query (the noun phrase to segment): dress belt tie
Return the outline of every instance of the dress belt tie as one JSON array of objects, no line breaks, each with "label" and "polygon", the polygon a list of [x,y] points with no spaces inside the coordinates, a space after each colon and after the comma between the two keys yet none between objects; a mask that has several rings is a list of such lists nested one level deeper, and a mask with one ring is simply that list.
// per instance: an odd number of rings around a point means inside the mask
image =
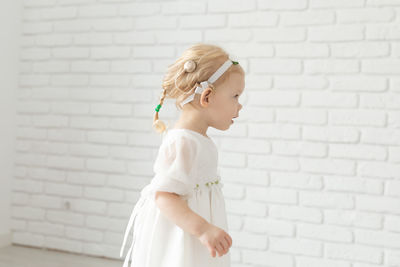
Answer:
[{"label": "dress belt tie", "polygon": [[[120,252],[120,257],[122,257],[123,252],[127,239],[128,235],[133,227],[137,215],[140,211],[145,202],[146,198],[141,196],[134,208],[131,214],[125,233],[122,245]],[[135,235],[134,235],[133,236],[133,238],[131,246],[128,251],[124,262],[123,267],[128,267],[129,260],[131,256],[133,250],[133,246],[135,242]]]}]

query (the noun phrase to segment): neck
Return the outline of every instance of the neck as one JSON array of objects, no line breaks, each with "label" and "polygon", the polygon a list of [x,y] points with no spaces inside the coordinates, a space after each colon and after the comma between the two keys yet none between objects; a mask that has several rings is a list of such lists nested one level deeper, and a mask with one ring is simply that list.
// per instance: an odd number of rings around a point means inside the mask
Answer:
[{"label": "neck", "polygon": [[197,132],[203,135],[208,137],[206,134],[208,128],[208,124],[206,120],[204,118],[204,114],[199,110],[195,108],[190,106],[190,104],[185,104],[180,117],[174,126],[174,128],[184,128],[192,130]]}]

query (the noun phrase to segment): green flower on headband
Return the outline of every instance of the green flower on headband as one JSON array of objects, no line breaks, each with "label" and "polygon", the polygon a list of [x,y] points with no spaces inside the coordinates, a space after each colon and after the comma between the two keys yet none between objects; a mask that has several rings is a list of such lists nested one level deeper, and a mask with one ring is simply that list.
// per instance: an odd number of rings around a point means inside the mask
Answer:
[{"label": "green flower on headband", "polygon": [[240,64],[236,61],[233,61],[232,59],[232,63],[235,65]]}]

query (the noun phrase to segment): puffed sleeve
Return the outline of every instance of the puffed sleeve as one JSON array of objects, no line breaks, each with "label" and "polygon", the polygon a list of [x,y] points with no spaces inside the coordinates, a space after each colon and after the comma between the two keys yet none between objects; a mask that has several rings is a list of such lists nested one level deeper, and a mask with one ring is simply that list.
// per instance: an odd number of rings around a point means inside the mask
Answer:
[{"label": "puffed sleeve", "polygon": [[197,147],[197,143],[193,140],[185,136],[177,136],[160,147],[153,169],[155,173],[155,176],[152,182],[152,187],[154,191],[163,191],[170,192],[187,197],[191,195],[195,184],[194,179],[195,165],[198,151]]}]

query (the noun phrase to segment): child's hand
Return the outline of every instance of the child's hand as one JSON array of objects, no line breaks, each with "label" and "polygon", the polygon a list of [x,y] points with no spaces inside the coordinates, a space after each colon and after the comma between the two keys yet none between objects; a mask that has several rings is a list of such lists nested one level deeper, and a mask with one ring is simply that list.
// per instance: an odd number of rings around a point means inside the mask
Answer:
[{"label": "child's hand", "polygon": [[209,223],[205,228],[205,229],[198,237],[201,243],[207,247],[212,257],[216,257],[216,252],[218,252],[219,256],[220,257],[228,252],[230,247],[232,246],[232,239],[228,233],[227,233],[222,229],[214,225]]}]

